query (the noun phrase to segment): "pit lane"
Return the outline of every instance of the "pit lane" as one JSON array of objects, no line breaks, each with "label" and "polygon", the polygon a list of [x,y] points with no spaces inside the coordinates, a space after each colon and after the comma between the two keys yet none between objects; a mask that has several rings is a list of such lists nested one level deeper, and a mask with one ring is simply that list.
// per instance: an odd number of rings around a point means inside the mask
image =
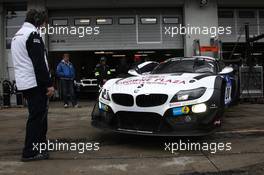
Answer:
[{"label": "pit lane", "polygon": [[[222,128],[213,135],[205,137],[192,137],[188,138],[184,137],[151,137],[127,135],[103,132],[91,127],[90,123],[93,101],[81,102],[82,108],[76,109],[71,108],[67,109],[62,108],[61,103],[53,102],[50,105],[48,138],[52,140],[58,140],[64,142],[100,142],[100,151],[91,151],[80,154],[76,152],[68,151],[59,151],[50,153],[51,157],[50,160],[36,162],[24,163],[19,161],[23,145],[27,110],[23,108],[4,109],[0,110],[0,158],[0,174],[144,174],[216,174],[220,172],[223,174],[252,174],[256,175],[264,173],[264,124],[262,108],[264,104],[241,104],[231,108],[226,112],[224,122]],[[210,143],[217,142],[232,142],[232,151],[227,151],[217,152],[213,154],[207,151],[178,151],[173,154],[164,150],[164,143],[169,142],[179,142],[179,140],[194,142],[206,142]]]}]

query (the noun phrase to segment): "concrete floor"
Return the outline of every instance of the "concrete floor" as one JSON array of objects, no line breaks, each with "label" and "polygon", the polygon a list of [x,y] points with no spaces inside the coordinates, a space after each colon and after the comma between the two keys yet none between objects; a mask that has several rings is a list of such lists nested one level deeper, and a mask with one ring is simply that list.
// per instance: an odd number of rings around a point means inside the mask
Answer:
[{"label": "concrete floor", "polygon": [[[57,175],[62,174],[78,175],[85,174],[112,174],[116,175],[121,174],[180,174],[184,175],[217,174],[225,175],[233,174],[246,175],[250,174],[255,175],[264,175],[264,113],[263,111],[264,105],[250,104],[241,104],[230,109],[226,112],[223,126],[217,133],[211,136],[196,138],[149,137],[125,135],[103,132],[93,128],[90,124],[92,106],[94,101],[81,102],[82,108],[76,109],[72,108],[66,109],[62,108],[62,104],[57,102],[50,103],[48,138],[54,141],[72,143],[87,142],[99,142],[101,148],[97,151],[87,151],[81,154],[76,151],[58,151],[50,153],[50,160],[31,162],[24,163],[20,161],[21,151],[23,146],[25,131],[25,124],[27,116],[27,110],[23,108],[1,109],[0,114],[0,174],[16,174],[20,175],[43,174]],[[232,149],[229,151],[219,151],[214,154],[207,151],[179,151],[172,153],[165,150],[165,143],[179,143],[180,140],[187,142],[226,143],[231,143]]]}]

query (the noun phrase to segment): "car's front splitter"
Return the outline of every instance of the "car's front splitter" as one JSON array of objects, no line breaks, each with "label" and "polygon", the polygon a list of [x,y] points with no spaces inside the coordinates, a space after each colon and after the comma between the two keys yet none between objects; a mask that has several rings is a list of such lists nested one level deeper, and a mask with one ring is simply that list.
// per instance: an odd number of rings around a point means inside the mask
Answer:
[{"label": "car's front splitter", "polygon": [[210,130],[193,130],[195,129],[189,130],[183,130],[167,132],[159,132],[145,131],[137,130],[125,129],[119,128],[115,129],[108,126],[103,123],[96,121],[92,121],[92,126],[101,130],[108,131],[125,134],[137,135],[154,136],[177,136],[181,137],[194,136],[204,136],[213,134],[217,129],[218,128],[214,128]]}]

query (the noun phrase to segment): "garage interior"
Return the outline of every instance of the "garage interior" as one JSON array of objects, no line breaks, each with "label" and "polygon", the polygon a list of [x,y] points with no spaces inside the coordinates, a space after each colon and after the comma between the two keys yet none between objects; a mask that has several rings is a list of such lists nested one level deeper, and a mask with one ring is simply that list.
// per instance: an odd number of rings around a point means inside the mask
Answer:
[{"label": "garage interior", "polygon": [[94,71],[95,67],[99,62],[99,60],[102,56],[107,58],[107,64],[113,71],[113,72],[117,71],[118,67],[120,64],[122,59],[125,59],[128,66],[130,67],[134,62],[134,56],[139,57],[145,61],[154,61],[161,62],[169,58],[174,57],[179,57],[183,56],[183,50],[174,50],[176,51],[168,50],[153,50],[135,51],[128,50],[124,51],[67,51],[49,52],[49,61],[50,67],[52,74],[56,72],[56,67],[61,60],[64,53],[70,53],[70,59],[74,66],[76,70],[76,79],[89,78],[94,78]]},{"label": "garage interior", "polygon": [[[76,81],[83,79],[95,79],[94,72],[96,66],[99,62],[100,58],[103,56],[107,58],[107,64],[110,68],[112,72],[112,77],[116,77],[122,74],[124,69],[120,70],[121,65],[124,60],[127,65],[127,69],[131,68],[134,62],[134,58],[137,57],[145,61],[154,61],[161,62],[169,58],[174,57],[179,57],[183,56],[184,52],[181,48],[178,50],[146,50],[140,51],[136,50],[102,51],[57,51],[49,52],[48,60],[50,66],[51,74],[54,80],[56,88],[60,91],[60,87],[58,78],[56,76],[56,68],[59,63],[62,59],[64,53],[70,53],[70,60],[74,66],[76,71]],[[84,98],[89,97],[92,95],[89,93],[87,94],[82,94],[81,97]]]}]

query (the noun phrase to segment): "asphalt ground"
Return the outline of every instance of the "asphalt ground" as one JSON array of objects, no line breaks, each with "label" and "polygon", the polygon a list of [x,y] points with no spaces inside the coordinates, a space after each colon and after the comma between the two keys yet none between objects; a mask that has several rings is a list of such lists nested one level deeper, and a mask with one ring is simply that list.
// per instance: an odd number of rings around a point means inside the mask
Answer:
[{"label": "asphalt ground", "polygon": [[[51,151],[49,160],[30,162],[22,162],[20,161],[24,140],[27,112],[27,108],[18,108],[0,109],[0,174],[16,174],[20,175],[43,174],[57,175],[62,174],[78,175],[85,174],[161,174],[199,175],[203,174],[214,175],[216,174],[227,175],[233,174],[238,175],[264,175],[264,104],[241,104],[228,109],[225,114],[224,122],[221,129],[211,136],[201,137],[152,137],[128,135],[107,132],[96,129],[90,125],[91,113],[94,102],[86,100],[81,102],[81,108],[74,108],[64,109],[61,102],[51,102],[49,112],[49,122],[48,139],[54,143],[65,143],[78,145],[80,143],[89,144],[90,148],[82,152],[82,149],[74,150],[63,150]],[[208,149],[196,150],[180,150],[175,148],[181,143],[195,143],[206,144]],[[222,144],[221,149],[214,149],[216,144]],[[98,147],[93,146],[96,142]],[[225,146],[229,144],[230,147]]]}]

